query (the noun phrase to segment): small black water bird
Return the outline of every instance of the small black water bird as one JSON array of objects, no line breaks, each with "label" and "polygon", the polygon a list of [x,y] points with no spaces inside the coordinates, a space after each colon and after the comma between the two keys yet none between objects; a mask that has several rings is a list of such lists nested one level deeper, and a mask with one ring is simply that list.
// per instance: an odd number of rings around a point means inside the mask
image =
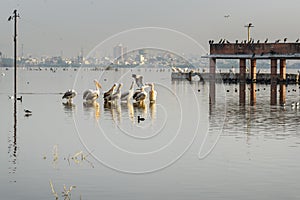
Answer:
[{"label": "small black water bird", "polygon": [[140,121],[145,121],[145,118],[144,118],[140,116],[138,116],[138,123],[140,123]]},{"label": "small black water bird", "polygon": [[299,38],[294,42],[298,43],[299,42]]},{"label": "small black water bird", "polygon": [[22,102],[22,96],[18,97],[17,96],[17,100],[21,102]]},{"label": "small black water bird", "polygon": [[261,43],[260,42],[260,40],[257,40],[257,44]]},{"label": "small black water bird", "polygon": [[23,116],[28,117],[32,115],[32,113],[27,113]]},{"label": "small black water bird", "polygon": [[268,38],[266,38],[265,43],[269,42],[268,41]]},{"label": "small black water bird", "polygon": [[275,41],[275,43],[279,43],[280,41],[280,39],[279,39]]},{"label": "small black water bird", "polygon": [[236,93],[238,91],[236,87],[235,90]]},{"label": "small black water bird", "polygon": [[287,38],[284,38],[283,42],[284,40],[284,44],[285,42],[286,44]]},{"label": "small black water bird", "polygon": [[28,114],[32,114],[32,111],[27,109],[24,109],[24,112]]}]

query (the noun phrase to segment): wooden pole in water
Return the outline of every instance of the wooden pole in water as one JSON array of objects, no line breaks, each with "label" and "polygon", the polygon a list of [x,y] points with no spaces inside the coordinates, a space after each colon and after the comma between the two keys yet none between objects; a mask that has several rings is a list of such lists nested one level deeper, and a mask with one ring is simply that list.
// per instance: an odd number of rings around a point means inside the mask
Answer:
[{"label": "wooden pole in water", "polygon": [[16,101],[17,97],[17,18],[19,17],[19,13],[18,15],[17,10],[14,10],[13,13],[13,15],[8,18],[8,21],[12,21],[10,20],[14,19],[14,40],[13,38],[14,42],[14,98]]}]

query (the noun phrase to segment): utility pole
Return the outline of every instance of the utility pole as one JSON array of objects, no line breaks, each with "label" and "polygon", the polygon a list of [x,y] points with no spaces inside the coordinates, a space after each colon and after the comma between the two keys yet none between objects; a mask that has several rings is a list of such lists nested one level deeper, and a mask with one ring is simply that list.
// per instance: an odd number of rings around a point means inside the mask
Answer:
[{"label": "utility pole", "polygon": [[249,42],[251,38],[250,37],[250,28],[255,26],[252,25],[252,23],[248,23],[250,24],[243,26],[247,28],[247,32],[248,34],[247,38],[248,42]]},{"label": "utility pole", "polygon": [[9,16],[8,21],[14,20],[14,40],[13,38],[14,42],[14,98],[16,102],[17,99],[17,18],[19,18],[20,17],[18,13],[17,14],[17,10],[14,10],[12,16]]}]

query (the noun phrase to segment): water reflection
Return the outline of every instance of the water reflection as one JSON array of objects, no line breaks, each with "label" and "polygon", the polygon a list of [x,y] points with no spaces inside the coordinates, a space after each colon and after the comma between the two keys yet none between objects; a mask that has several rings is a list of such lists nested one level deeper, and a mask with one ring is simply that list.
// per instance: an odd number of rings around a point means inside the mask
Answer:
[{"label": "water reflection", "polygon": [[84,112],[90,116],[94,116],[94,117],[97,121],[100,117],[100,106],[98,102],[83,102],[83,108]]},{"label": "water reflection", "polygon": [[76,109],[76,105],[70,102],[64,102],[62,103],[65,113],[71,113]]},{"label": "water reflection", "polygon": [[128,117],[132,123],[133,124],[135,123],[134,118],[135,114],[134,113],[134,109],[133,104],[129,101],[125,101],[127,102],[122,102],[121,105],[122,110],[126,110],[127,108],[128,116]]},{"label": "water reflection", "polygon": [[157,115],[156,110],[156,103],[155,102],[153,103],[149,103],[150,115],[152,123],[156,120],[156,113]]},{"label": "water reflection", "polygon": [[105,111],[108,111],[111,115],[113,121],[116,122],[121,123],[121,106],[117,103],[106,102],[105,101],[104,106]]},{"label": "water reflection", "polygon": [[[13,174],[16,173],[17,169],[17,148],[18,150],[17,143],[17,100],[15,97],[14,101],[14,105],[13,120],[13,125],[14,123],[13,130],[13,139],[9,139],[8,153],[9,155],[9,163],[10,163],[13,165],[9,167],[9,174]],[[15,180],[11,182],[16,182]]]}]

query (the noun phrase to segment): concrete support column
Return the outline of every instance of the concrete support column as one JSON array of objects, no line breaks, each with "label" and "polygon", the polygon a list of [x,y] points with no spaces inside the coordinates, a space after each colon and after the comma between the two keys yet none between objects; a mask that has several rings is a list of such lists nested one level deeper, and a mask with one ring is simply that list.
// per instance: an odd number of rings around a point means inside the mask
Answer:
[{"label": "concrete support column", "polygon": [[239,83],[239,105],[244,106],[246,102],[246,84],[244,82],[240,82],[242,83]]},{"label": "concrete support column", "polygon": [[280,105],[283,105],[281,106],[285,105],[286,101],[286,85],[284,83],[280,83]]},{"label": "concrete support column", "polygon": [[286,80],[286,59],[280,59],[280,82],[285,82]]},{"label": "concrete support column", "polygon": [[239,79],[240,77],[239,90],[239,104],[241,105],[245,105],[246,99],[246,89],[245,85],[246,79],[246,59],[240,59],[240,75]]},{"label": "concrete support column", "polygon": [[252,82],[256,82],[256,59],[251,59],[251,80]]},{"label": "concrete support column", "polygon": [[270,104],[272,105],[276,105],[277,103],[277,59],[271,59],[271,86],[270,91],[271,93],[270,98],[271,96],[270,100]]},{"label": "concrete support column", "polygon": [[246,59],[240,59],[240,83],[245,83],[246,79]]},{"label": "concrete support column", "polygon": [[216,63],[216,59],[214,58],[210,58],[210,68],[209,72],[210,74],[209,78],[210,76],[209,85],[209,103],[211,104],[215,104],[215,79]]},{"label": "concrete support column", "polygon": [[271,59],[271,83],[274,82],[278,83],[277,82],[277,59]]},{"label": "concrete support column", "polygon": [[251,106],[256,105],[256,83],[251,83],[250,96],[250,104]]}]

